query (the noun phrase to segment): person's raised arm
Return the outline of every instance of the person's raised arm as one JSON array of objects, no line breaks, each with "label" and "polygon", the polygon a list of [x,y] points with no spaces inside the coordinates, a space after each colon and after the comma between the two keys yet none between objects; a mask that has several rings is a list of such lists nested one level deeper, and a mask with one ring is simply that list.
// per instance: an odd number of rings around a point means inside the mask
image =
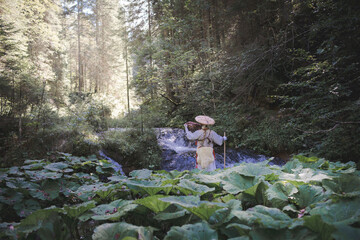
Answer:
[{"label": "person's raised arm", "polygon": [[186,135],[186,137],[190,140],[196,140],[201,136],[203,132],[202,130],[198,130],[193,133],[192,132],[188,130],[187,124],[184,124]]}]

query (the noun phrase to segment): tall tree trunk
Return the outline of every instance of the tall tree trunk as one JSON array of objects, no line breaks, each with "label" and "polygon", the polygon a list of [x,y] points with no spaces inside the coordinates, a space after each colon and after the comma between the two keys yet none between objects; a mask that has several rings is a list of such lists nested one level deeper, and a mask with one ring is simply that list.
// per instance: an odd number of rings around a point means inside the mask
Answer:
[{"label": "tall tree trunk", "polygon": [[127,95],[127,102],[128,110],[128,114],[130,114],[130,98],[129,83],[128,62],[128,50],[127,41],[127,37],[126,35],[125,51],[125,55],[126,71],[126,79]]},{"label": "tall tree trunk", "polygon": [[80,19],[82,10],[82,6],[81,1],[83,0],[77,0],[77,22],[78,30],[77,28],[78,52],[78,91],[81,92],[82,90],[82,67],[81,50],[81,23]]},{"label": "tall tree trunk", "polygon": [[[148,34],[150,45],[151,48],[152,42],[151,26],[151,9],[150,0],[148,0]],[[150,67],[152,67],[152,54],[150,50],[149,60],[150,62]]]},{"label": "tall tree trunk", "polygon": [[19,92],[19,110],[18,108],[19,114],[19,127],[18,125],[19,131],[19,140],[23,139],[22,138],[22,82],[20,79]]},{"label": "tall tree trunk", "polygon": [[96,93],[98,92],[99,78],[99,0],[96,0],[95,11],[95,26],[96,24],[95,35],[96,51],[95,58],[96,56],[95,63],[95,81],[94,92]]}]

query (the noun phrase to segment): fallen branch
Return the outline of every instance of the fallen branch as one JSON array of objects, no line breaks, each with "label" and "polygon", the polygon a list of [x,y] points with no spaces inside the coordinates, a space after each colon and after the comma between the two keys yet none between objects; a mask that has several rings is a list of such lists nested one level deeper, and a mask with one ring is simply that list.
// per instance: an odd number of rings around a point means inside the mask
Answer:
[{"label": "fallen branch", "polygon": [[295,129],[307,134],[313,134],[324,133],[332,131],[337,128],[340,124],[339,123],[335,125],[331,128],[326,130],[310,131],[305,131],[301,129],[297,128],[295,128]]}]

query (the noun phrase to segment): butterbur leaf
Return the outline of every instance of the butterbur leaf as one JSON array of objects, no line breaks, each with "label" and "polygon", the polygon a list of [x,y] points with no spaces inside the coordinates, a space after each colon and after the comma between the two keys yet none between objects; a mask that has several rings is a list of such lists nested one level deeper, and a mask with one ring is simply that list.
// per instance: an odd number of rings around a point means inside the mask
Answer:
[{"label": "butterbur leaf", "polygon": [[208,185],[217,186],[219,186],[221,182],[221,174],[217,174],[213,175],[202,173],[198,173],[200,174],[196,174],[194,177],[197,181],[198,182]]},{"label": "butterbur leaf", "polygon": [[345,225],[337,225],[336,228],[335,232],[332,235],[332,237],[336,240],[351,240],[358,239],[360,235],[360,229]]},{"label": "butterbur leaf", "polygon": [[261,227],[266,228],[277,229],[281,229],[286,228],[291,225],[291,218],[280,210],[276,208],[270,208],[260,205],[258,205],[253,208],[248,210],[249,214],[250,213],[257,218],[257,222],[259,223]]},{"label": "butterbur leaf", "polygon": [[12,167],[8,170],[8,174],[13,175],[21,176],[25,174],[24,173],[20,171],[19,167],[15,166],[13,167]]},{"label": "butterbur leaf", "polygon": [[17,234],[18,235],[16,231],[15,232],[15,227],[19,225],[21,223],[11,223],[3,222],[1,223],[0,224],[0,239],[9,239],[6,237],[11,237],[11,239],[16,239],[18,238]]},{"label": "butterbur leaf", "polygon": [[271,239],[282,240],[313,240],[318,240],[319,236],[315,233],[305,228],[299,228],[292,230],[283,229],[279,230],[271,229],[265,229],[257,228],[259,229],[251,230],[249,234],[252,240],[267,240]]},{"label": "butterbur leaf", "polygon": [[171,227],[170,231],[169,231],[164,239],[167,240],[194,240],[192,239],[201,240],[216,240],[218,239],[218,235],[216,231],[211,228],[206,222],[200,222],[200,223],[184,225],[180,227]]},{"label": "butterbur leaf", "polygon": [[41,209],[31,214],[27,217],[21,221],[21,223],[17,226],[17,230],[24,233],[29,233],[37,230],[41,228],[44,222],[46,222],[46,219],[50,217],[50,216],[54,214],[56,215],[60,212],[62,212],[62,210],[58,208],[51,208],[49,209]]},{"label": "butterbur leaf", "polygon": [[226,228],[235,228],[237,230],[237,234],[240,235],[248,235],[249,232],[252,228],[248,226],[243,224],[233,223],[228,225],[227,224]]},{"label": "butterbur leaf", "polygon": [[39,182],[45,179],[57,179],[61,178],[63,174],[59,172],[50,172],[46,170],[43,170],[39,171],[26,171],[24,172],[34,180]]},{"label": "butterbur leaf", "polygon": [[0,195],[0,202],[9,205],[13,205],[21,202],[24,196],[23,194],[12,189],[1,189],[2,195]]},{"label": "butterbur leaf", "polygon": [[302,182],[306,183],[315,182],[321,182],[326,179],[332,179],[332,177],[325,172],[321,170],[314,170],[310,168],[305,168],[298,171],[297,171],[293,174],[288,174],[284,173],[279,175],[279,179],[281,180],[290,181],[288,180]]},{"label": "butterbur leaf", "polygon": [[150,195],[154,195],[162,191],[167,195],[168,195],[171,190],[172,190],[173,186],[169,184],[163,186],[161,182],[157,181],[142,181],[132,180],[128,180],[127,182],[126,180],[126,185],[131,189],[135,190],[136,191],[143,191],[149,194]]},{"label": "butterbur leaf", "polygon": [[131,172],[130,173],[129,175],[134,178],[141,179],[146,179],[150,178],[150,177],[152,173],[152,171],[147,169],[143,169],[141,170],[135,170]]},{"label": "butterbur leaf", "polygon": [[6,179],[8,179],[8,174],[2,170],[0,170],[0,182]]},{"label": "butterbur leaf", "polygon": [[255,185],[259,182],[259,179],[254,177],[244,176],[234,172],[232,172],[228,175],[225,175],[222,179],[222,183],[224,184],[223,188],[229,193],[233,194],[237,194],[246,190]]},{"label": "butterbur leaf", "polygon": [[44,168],[49,170],[52,171],[57,172],[61,172],[66,170],[66,168],[68,173],[73,171],[72,169],[67,169],[70,166],[69,165],[63,162],[55,162],[57,163],[52,163],[45,166]]},{"label": "butterbur leaf", "polygon": [[215,188],[210,188],[204,185],[195,183],[195,182],[185,179],[181,179],[179,184],[175,187],[178,189],[183,193],[186,195],[190,194],[195,195],[200,195],[200,196],[204,195],[204,194],[215,190]]},{"label": "butterbur leaf", "polygon": [[36,170],[43,169],[43,168],[46,164],[44,162],[40,162],[38,163],[34,163],[27,165],[22,166],[21,168],[27,170]]},{"label": "butterbur leaf", "polygon": [[336,229],[333,225],[328,223],[324,222],[321,216],[319,215],[315,215],[311,216],[308,216],[304,217],[304,225],[314,232],[318,233],[323,240],[331,239],[331,236],[332,234]]},{"label": "butterbur leaf", "polygon": [[349,225],[360,221],[360,199],[356,199],[352,200],[345,200],[334,203],[328,202],[318,204],[310,211],[310,215],[321,215],[323,221],[330,224],[344,224]]},{"label": "butterbur leaf", "polygon": [[39,188],[39,189],[29,191],[32,197],[43,200],[53,200],[59,196],[60,188],[60,186],[58,182],[50,180],[46,180],[48,181],[44,181]]},{"label": "butterbur leaf", "polygon": [[39,185],[35,183],[27,181],[21,178],[16,178],[18,179],[13,179],[6,182],[6,186],[10,188],[17,189],[31,190],[38,189],[39,187]]},{"label": "butterbur leaf", "polygon": [[300,162],[307,163],[313,163],[318,161],[319,159],[319,158],[312,156],[314,157],[308,157],[301,155],[296,155],[292,157],[294,158],[292,159],[296,159],[300,161]]},{"label": "butterbur leaf", "polygon": [[153,218],[159,221],[165,221],[173,219],[181,218],[190,212],[185,209],[184,209],[173,212],[163,212],[158,214]]},{"label": "butterbur leaf", "polygon": [[221,225],[221,224],[229,222],[234,216],[233,211],[240,210],[242,210],[241,201],[233,199],[226,203],[226,207],[218,210],[213,214],[211,215],[209,219],[209,223],[213,225]]},{"label": "butterbur leaf", "polygon": [[115,223],[109,223],[103,224],[95,228],[94,233],[92,237],[93,240],[102,240],[106,239],[119,240],[126,239],[124,238],[130,239],[134,238],[140,240],[152,240],[153,238],[153,229],[150,227],[145,227],[132,225],[125,222],[119,222]]},{"label": "butterbur leaf", "polygon": [[96,207],[91,210],[92,211],[97,215],[93,216],[92,215],[92,219],[97,220],[110,220],[115,221],[119,219],[130,211],[134,210],[137,206],[137,204],[133,204],[133,201],[129,201],[120,199],[115,201],[114,201],[109,204],[103,204]]},{"label": "butterbur leaf", "polygon": [[236,167],[232,168],[231,172],[232,171],[233,171],[244,176],[250,176],[257,177],[263,175],[268,175],[273,173],[275,172],[262,163],[254,163],[252,164],[242,164]]},{"label": "butterbur leaf", "polygon": [[276,182],[276,183],[268,188],[265,193],[267,199],[269,203],[272,207],[275,207],[281,209],[289,203],[288,198],[292,195],[298,191],[298,190],[293,184],[286,182]]},{"label": "butterbur leaf", "polygon": [[359,196],[360,194],[360,187],[359,189],[360,183],[360,177],[356,175],[344,174],[343,174],[338,177],[337,177],[332,180],[324,180],[322,183],[323,187],[327,190],[331,191],[340,195],[341,196],[346,197],[350,197]]},{"label": "butterbur leaf", "polygon": [[95,201],[89,201],[87,202],[75,205],[69,206],[64,206],[64,209],[67,215],[73,218],[77,218],[84,213],[90,209],[94,208],[95,206]]},{"label": "butterbur leaf", "polygon": [[47,217],[46,217],[42,223],[41,227],[37,230],[36,235],[38,239],[55,239],[53,240],[62,239],[70,239],[72,238],[71,233],[71,231],[68,225],[66,225],[62,218],[58,213],[54,212]]},{"label": "butterbur leaf", "polygon": [[178,197],[172,196],[170,197],[160,198],[160,200],[166,202],[179,205],[204,220],[208,220],[213,213],[217,210],[226,207],[226,205],[222,203],[211,202],[205,201],[200,201],[199,197],[197,196],[180,196]]},{"label": "butterbur leaf", "polygon": [[298,192],[294,194],[293,195],[295,201],[297,205],[301,208],[305,208],[309,206],[314,203],[325,200],[328,196],[328,194],[324,194],[323,189],[322,187],[309,185],[302,185],[298,187]]},{"label": "butterbur leaf", "polygon": [[282,171],[286,173],[291,173],[296,172],[302,169],[303,167],[303,166],[300,162],[299,160],[291,160],[293,161],[289,161],[282,167]]},{"label": "butterbur leaf", "polygon": [[162,195],[154,195],[144,198],[135,200],[134,203],[136,203],[144,206],[156,213],[164,211],[170,204],[170,203],[159,200],[159,199],[165,197]]},{"label": "butterbur leaf", "polygon": [[32,199],[29,199],[25,201],[20,203],[15,204],[14,207],[15,210],[18,215],[23,218],[29,215],[37,210],[41,209],[41,208],[40,204],[36,201]]}]

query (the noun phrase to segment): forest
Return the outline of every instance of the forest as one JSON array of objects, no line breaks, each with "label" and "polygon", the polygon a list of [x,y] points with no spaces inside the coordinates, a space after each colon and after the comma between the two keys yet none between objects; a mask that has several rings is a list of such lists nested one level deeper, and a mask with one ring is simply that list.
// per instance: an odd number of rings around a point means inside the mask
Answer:
[{"label": "forest", "polygon": [[[19,0],[0,0],[0,238],[12,239],[270,239],[337,239],[358,239],[360,234],[360,5],[357,0]],[[211,116],[217,122],[211,129],[227,136],[226,146],[229,151],[245,151],[250,155],[264,155],[265,161],[248,164],[242,162],[209,172],[196,169],[167,171],[163,166],[164,151],[158,143],[158,134],[154,129],[184,129],[184,124],[199,115]],[[110,160],[120,163],[124,172],[118,171]],[[226,151],[221,148],[214,148],[217,152]],[[275,159],[284,163],[276,164]]]}]

